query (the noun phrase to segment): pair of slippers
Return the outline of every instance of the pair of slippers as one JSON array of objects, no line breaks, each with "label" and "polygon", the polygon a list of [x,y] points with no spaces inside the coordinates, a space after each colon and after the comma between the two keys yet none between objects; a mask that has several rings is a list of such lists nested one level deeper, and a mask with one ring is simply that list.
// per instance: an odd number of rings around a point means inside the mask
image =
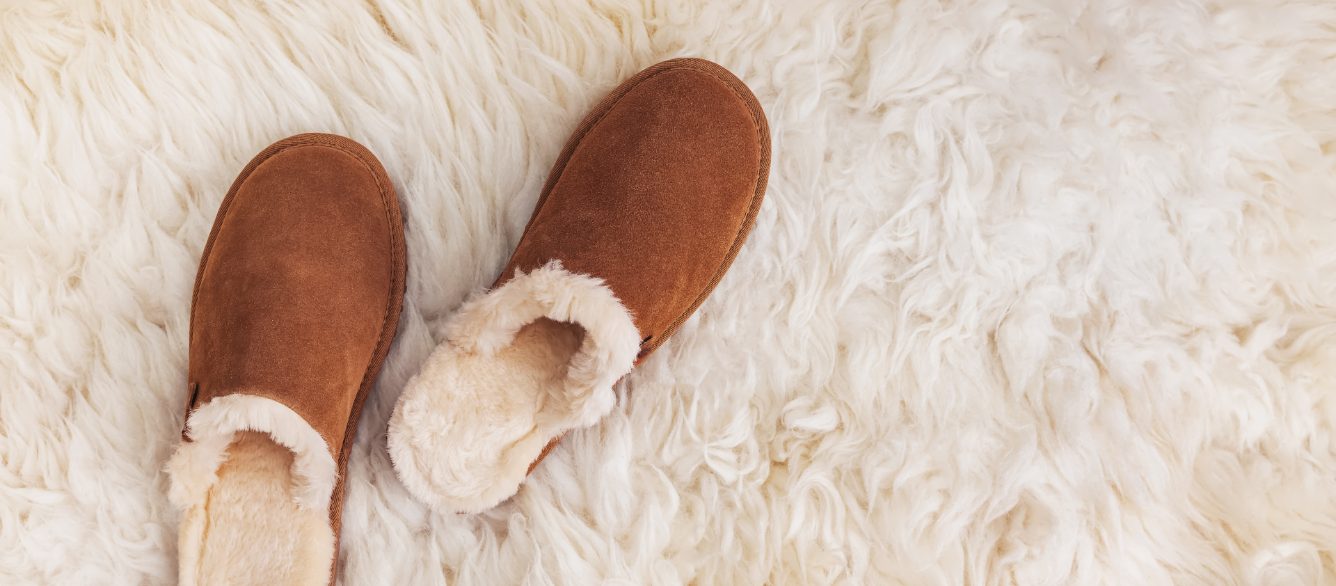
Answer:
[{"label": "pair of slippers", "polygon": [[[615,404],[614,384],[677,330],[721,279],[753,224],[764,193],[769,163],[769,134],[762,109],[745,85],[720,66],[694,58],[656,64],[619,86],[584,120],[557,160],[519,244],[493,287],[470,298],[447,323],[444,340],[403,392],[389,425],[388,446],[396,471],[409,491],[437,511],[474,512],[487,509],[514,495],[527,475],[566,432],[597,423]],[[201,260],[192,302],[189,359],[189,400],[183,441],[170,461],[171,499],[183,512],[179,544],[181,583],[332,584],[348,458],[362,404],[394,339],[405,289],[406,253],[399,203],[384,169],[367,149],[343,137],[307,133],[280,141],[261,152],[245,167],[222,203]]]}]

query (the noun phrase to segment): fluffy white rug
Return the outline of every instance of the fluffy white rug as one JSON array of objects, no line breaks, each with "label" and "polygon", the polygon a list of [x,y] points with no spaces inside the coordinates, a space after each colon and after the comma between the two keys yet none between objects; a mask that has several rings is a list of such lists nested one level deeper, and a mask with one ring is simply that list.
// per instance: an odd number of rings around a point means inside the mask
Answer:
[{"label": "fluffy white rug", "polygon": [[[0,6],[0,582],[83,584],[171,583],[177,515],[167,505],[162,467],[178,437],[184,399],[188,302],[197,260],[219,201],[242,164],[272,140],[303,131],[341,132],[364,143],[382,158],[404,200],[411,272],[402,331],[364,416],[352,461],[341,560],[344,583],[746,583],[1307,584],[1336,582],[1336,4],[1325,2],[1016,1],[844,3],[498,2],[28,2]],[[491,281],[517,239],[550,164],[583,112],[619,81],[646,65],[680,54],[715,59],[749,82],[769,113],[776,159],[758,227],[729,275],[695,320],[619,389],[630,394],[602,427],[569,438],[512,502],[481,516],[430,515],[398,483],[385,452],[385,424],[403,384],[433,348],[437,328],[468,292]]]}]

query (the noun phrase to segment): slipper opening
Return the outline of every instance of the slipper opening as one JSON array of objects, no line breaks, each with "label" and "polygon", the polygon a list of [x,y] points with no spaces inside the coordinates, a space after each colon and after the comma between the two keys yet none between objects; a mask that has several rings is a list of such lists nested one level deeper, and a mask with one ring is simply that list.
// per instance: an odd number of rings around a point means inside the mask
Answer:
[{"label": "slipper opening", "polygon": [[400,478],[415,496],[442,512],[476,512],[489,508],[513,496],[547,443],[565,432],[594,424],[615,405],[614,383],[631,368],[641,340],[629,313],[600,279],[568,272],[555,262],[526,274],[522,273],[495,290],[473,298],[450,320],[445,339],[404,391],[390,424],[389,451]]},{"label": "slipper opening", "polygon": [[178,542],[180,580],[182,584],[328,584],[335,552],[335,537],[329,517],[330,494],[336,478],[335,465],[324,441],[312,427],[287,407],[267,398],[246,395],[230,395],[216,398],[191,413],[187,430],[190,440],[180,446],[167,467],[172,481],[172,501],[183,511]]}]

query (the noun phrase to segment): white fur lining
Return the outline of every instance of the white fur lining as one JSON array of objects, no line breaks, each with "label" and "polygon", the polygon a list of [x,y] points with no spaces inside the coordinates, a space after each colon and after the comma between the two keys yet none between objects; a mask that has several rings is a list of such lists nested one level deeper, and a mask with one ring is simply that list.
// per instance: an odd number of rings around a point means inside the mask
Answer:
[{"label": "white fur lining", "polygon": [[[400,477],[412,493],[435,508],[452,512],[484,510],[515,494],[530,465],[549,441],[569,430],[592,425],[609,412],[617,400],[612,386],[633,367],[641,339],[628,310],[599,278],[570,272],[554,261],[527,274],[522,273],[493,291],[479,294],[468,300],[446,326],[446,338],[407,386],[390,423],[388,449]],[[544,348],[502,352],[516,343],[520,329],[543,318],[577,325],[584,330],[578,348],[562,366],[565,376],[554,384],[550,375],[561,375],[562,370],[532,371]]]},{"label": "white fur lining", "polygon": [[236,432],[247,430],[265,432],[277,443],[293,452],[293,491],[297,504],[304,508],[328,508],[337,476],[337,467],[326,442],[308,422],[287,406],[266,397],[243,394],[233,394],[215,398],[191,412],[187,421],[187,434],[192,441],[183,441],[168,463],[167,470],[171,478],[170,500],[181,510],[201,504],[217,479],[217,471]]},{"label": "white fur lining", "polygon": [[577,324],[583,328],[586,334],[579,351],[572,359],[564,385],[569,411],[560,415],[559,420],[575,428],[591,425],[608,412],[616,401],[611,387],[631,369],[639,349],[639,334],[630,314],[602,280],[591,276],[567,272],[558,261],[554,261],[527,274],[517,271],[516,277],[490,293],[476,296],[464,304],[446,327],[446,338],[463,352],[491,355],[512,342],[520,328],[540,318]]},{"label": "white fur lining", "polygon": [[181,586],[231,584],[268,584],[325,586],[329,584],[336,540],[332,527],[328,509],[305,508],[296,504],[291,492],[296,485],[292,465],[294,457],[289,449],[276,443],[266,433],[246,431],[236,433],[206,501],[183,512],[178,539],[178,579]]}]

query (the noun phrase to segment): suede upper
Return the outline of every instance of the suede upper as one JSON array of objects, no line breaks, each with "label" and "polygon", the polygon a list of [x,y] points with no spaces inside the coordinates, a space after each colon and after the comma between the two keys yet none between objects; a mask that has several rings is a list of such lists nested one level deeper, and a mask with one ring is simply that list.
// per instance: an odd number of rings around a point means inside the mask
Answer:
[{"label": "suede upper", "polygon": [[[309,133],[286,139],[261,152],[243,171],[222,204],[201,261],[192,304],[189,377],[194,393],[191,409],[232,393],[270,398],[294,410],[320,434],[342,471],[363,399],[385,357],[399,319],[406,267],[401,215],[393,189],[380,164],[366,149],[346,138]],[[342,473],[330,507],[336,530],[342,490]]]},{"label": "suede upper", "polygon": [[[720,281],[750,231],[764,195],[770,160],[770,139],[765,114],[749,89],[726,69],[705,60],[688,58],[665,61],[642,71],[619,86],[586,117],[557,160],[519,244],[494,286],[556,260],[568,271],[600,277],[630,313],[642,339],[638,359],[643,359],[677,330]],[[529,467],[530,472],[558,444],[560,437],[552,439]]]},{"label": "suede upper", "polygon": [[723,275],[751,227],[764,193],[769,161],[769,136],[764,114],[749,89],[722,67],[700,59],[675,59],[646,69],[618,87],[584,120],[553,168],[534,215],[497,284],[513,279],[517,269],[527,272],[556,259],[569,271],[601,277],[631,313],[642,339],[642,357],[665,341],[700,304]]}]

